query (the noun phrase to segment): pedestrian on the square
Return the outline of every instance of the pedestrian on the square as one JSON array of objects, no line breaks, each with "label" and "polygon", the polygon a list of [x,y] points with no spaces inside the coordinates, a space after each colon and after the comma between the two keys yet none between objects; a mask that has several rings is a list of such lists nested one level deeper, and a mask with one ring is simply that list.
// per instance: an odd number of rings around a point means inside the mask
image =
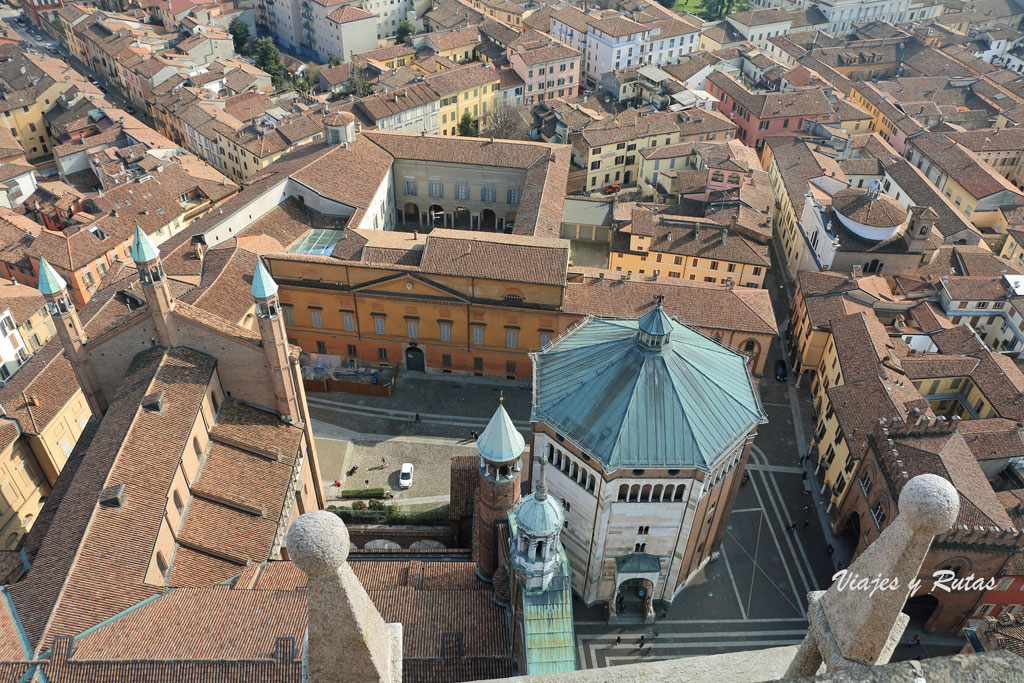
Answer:
[{"label": "pedestrian on the square", "polygon": [[829,544],[826,547],[826,551],[829,556],[833,554],[835,550],[833,545]]},{"label": "pedestrian on the square", "polygon": [[809,519],[805,519],[804,522],[803,527],[806,528],[810,525],[810,521]]},{"label": "pedestrian on the square", "polygon": [[621,636],[617,636],[615,643],[617,645],[621,644]]},{"label": "pedestrian on the square", "polygon": [[913,638],[912,643],[915,646],[919,646],[921,645],[920,636],[916,633]]},{"label": "pedestrian on the square", "polygon": [[796,522],[791,523],[787,528],[790,532],[794,532],[796,528]]},{"label": "pedestrian on the square", "polygon": [[805,481],[808,479],[808,475],[807,471],[803,471],[802,474],[802,480]]},{"label": "pedestrian on the square", "polygon": [[645,639],[644,635],[641,635],[639,641],[640,647],[642,648],[644,644]]},{"label": "pedestrian on the square", "polygon": [[420,414],[417,412],[415,415],[415,422],[420,422]]},{"label": "pedestrian on the square", "polygon": [[812,512],[812,508],[810,505],[806,505],[804,506],[803,507],[803,512],[808,513]]}]

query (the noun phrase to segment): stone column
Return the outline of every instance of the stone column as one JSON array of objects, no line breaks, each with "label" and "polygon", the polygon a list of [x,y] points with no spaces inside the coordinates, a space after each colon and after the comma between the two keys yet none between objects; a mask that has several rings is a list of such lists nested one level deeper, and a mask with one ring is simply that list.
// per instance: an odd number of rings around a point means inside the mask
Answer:
[{"label": "stone column", "polygon": [[876,591],[873,595],[850,587],[840,590],[838,581],[825,591],[808,593],[809,632],[787,672],[786,679],[814,676],[823,661],[829,671],[887,664],[909,620],[901,611],[910,593],[909,581],[917,577],[934,536],[949,529],[958,516],[959,498],[956,489],[947,480],[932,474],[923,474],[912,479],[904,486],[899,499],[899,515],[865,551],[849,567],[850,574],[871,579],[880,577],[898,580],[897,589]]},{"label": "stone column", "polygon": [[338,516],[330,512],[319,510],[304,514],[292,524],[287,537],[288,557],[308,575],[306,641],[303,653],[303,683],[400,683],[402,675],[402,624],[386,624],[347,562],[349,547],[349,536],[345,526]]}]

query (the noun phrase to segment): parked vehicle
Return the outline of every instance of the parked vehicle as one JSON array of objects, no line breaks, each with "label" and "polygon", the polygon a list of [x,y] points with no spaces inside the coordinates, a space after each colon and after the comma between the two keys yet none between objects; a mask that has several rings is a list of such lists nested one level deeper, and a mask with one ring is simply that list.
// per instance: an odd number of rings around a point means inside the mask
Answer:
[{"label": "parked vehicle", "polygon": [[622,189],[621,185],[617,184],[611,184],[603,187],[603,194],[608,195],[614,194],[618,192]]},{"label": "parked vehicle", "polygon": [[412,463],[403,463],[401,467],[399,481],[399,486],[404,489],[407,489],[411,487],[413,483],[413,479],[414,467]]}]

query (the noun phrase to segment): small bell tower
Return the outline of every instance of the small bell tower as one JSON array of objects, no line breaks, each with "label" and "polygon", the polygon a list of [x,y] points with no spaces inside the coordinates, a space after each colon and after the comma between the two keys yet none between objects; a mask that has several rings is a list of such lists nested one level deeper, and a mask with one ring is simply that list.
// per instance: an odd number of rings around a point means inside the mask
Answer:
[{"label": "small bell tower", "polygon": [[172,347],[181,344],[172,318],[173,302],[159,256],[160,252],[137,223],[130,253],[138,271],[144,294],[160,344],[166,347]]},{"label": "small bell tower", "polygon": [[40,257],[38,290],[43,294],[47,309],[53,320],[57,332],[93,415],[98,418],[107,410],[108,403],[100,387],[86,349],[88,339],[79,317],[67,292],[67,283],[45,259]]},{"label": "small bell tower", "polygon": [[530,590],[545,590],[559,570],[562,559],[562,550],[560,542],[560,532],[566,521],[562,502],[548,494],[546,483],[547,459],[541,458],[539,475],[535,491],[524,497],[511,513],[515,521],[515,535],[512,542],[511,560],[525,587]]},{"label": "small bell tower", "polygon": [[521,455],[525,448],[525,441],[503,406],[503,399],[499,399],[499,405],[486,427],[477,440],[476,445],[480,458],[478,468],[479,477],[474,515],[473,553],[477,563],[478,573],[487,579],[492,577],[497,567],[498,557],[498,540],[495,525],[497,521],[508,517],[509,512],[520,499]]},{"label": "small bell tower", "polygon": [[266,358],[271,371],[273,388],[277,403],[277,410],[285,420],[301,420],[302,413],[299,406],[299,398],[291,378],[289,348],[286,329],[281,313],[277,285],[264,265],[259,258],[253,277],[251,293],[255,301],[258,326]]}]

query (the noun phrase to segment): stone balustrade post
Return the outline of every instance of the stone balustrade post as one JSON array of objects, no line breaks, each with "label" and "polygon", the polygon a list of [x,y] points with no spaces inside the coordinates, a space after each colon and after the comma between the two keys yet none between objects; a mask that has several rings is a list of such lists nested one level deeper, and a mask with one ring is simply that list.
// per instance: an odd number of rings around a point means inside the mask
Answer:
[{"label": "stone balustrade post", "polygon": [[307,574],[307,626],[303,657],[303,683],[400,683],[402,674],[402,637],[401,624],[386,624],[347,561],[350,545],[348,531],[339,516],[327,511],[318,510],[305,513],[293,523],[287,535],[287,548],[290,559]]},{"label": "stone balustrade post", "polygon": [[916,578],[934,537],[950,528],[958,516],[959,500],[957,491],[948,480],[932,474],[923,474],[913,478],[904,486],[898,502],[899,514],[881,534],[849,567],[848,572],[871,580],[880,577],[898,580],[898,589],[877,591],[872,595],[835,582],[828,590],[808,593],[809,630],[786,674],[785,679],[814,676],[823,662],[829,671],[887,664],[910,618],[901,611],[910,593],[910,581]]}]

